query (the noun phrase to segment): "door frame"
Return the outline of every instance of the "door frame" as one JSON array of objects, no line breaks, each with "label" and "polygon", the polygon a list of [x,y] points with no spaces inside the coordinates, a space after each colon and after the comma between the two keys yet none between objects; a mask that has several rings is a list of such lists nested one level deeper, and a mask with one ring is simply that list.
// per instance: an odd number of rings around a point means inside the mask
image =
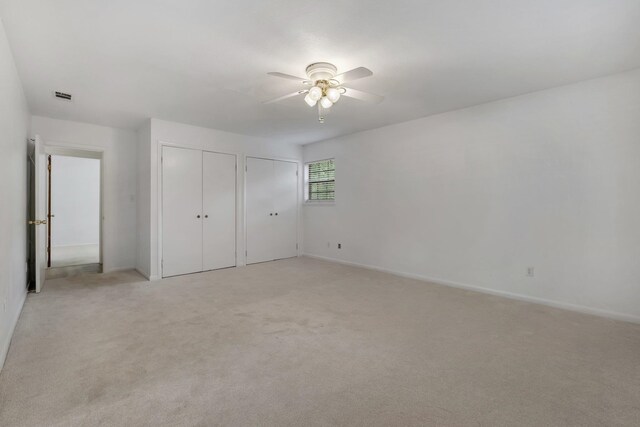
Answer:
[{"label": "door frame", "polygon": [[[104,191],[105,173],[104,169],[105,159],[105,150],[99,147],[76,145],[59,145],[54,142],[50,144],[44,142],[44,151],[45,155],[57,155],[71,157],[94,159],[99,160],[100,173],[99,192],[100,190],[99,205],[99,263],[101,266],[101,273],[104,269],[105,260],[104,251]],[[49,184],[47,179],[47,189]]]},{"label": "door frame", "polygon": [[292,159],[272,157],[256,156],[246,155],[244,158],[243,197],[243,225],[244,245],[245,253],[243,254],[244,260],[244,265],[247,265],[247,255],[248,251],[247,246],[247,207],[247,159],[250,158],[264,160],[278,161],[292,163],[296,164],[296,170],[297,174],[296,178],[296,257],[300,257],[300,185],[300,161]]},{"label": "door frame", "polygon": [[238,154],[189,146],[159,141],[158,144],[158,208],[158,222],[157,226],[158,246],[157,257],[158,255],[158,270],[160,279],[164,278],[163,259],[163,170],[163,152],[165,147],[185,149],[218,154],[231,155],[235,157],[236,178],[235,197],[236,195],[235,218],[235,260],[236,268],[238,265],[238,255],[237,251],[238,243],[238,179]]}]

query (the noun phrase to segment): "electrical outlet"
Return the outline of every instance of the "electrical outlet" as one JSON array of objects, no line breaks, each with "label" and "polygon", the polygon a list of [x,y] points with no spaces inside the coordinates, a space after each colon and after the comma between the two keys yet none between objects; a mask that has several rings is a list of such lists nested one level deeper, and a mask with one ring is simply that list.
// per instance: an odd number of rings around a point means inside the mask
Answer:
[{"label": "electrical outlet", "polygon": [[526,276],[529,277],[534,277],[534,267],[528,267],[527,269]]},{"label": "electrical outlet", "polygon": [[341,249],[341,243],[338,243],[338,249]]}]

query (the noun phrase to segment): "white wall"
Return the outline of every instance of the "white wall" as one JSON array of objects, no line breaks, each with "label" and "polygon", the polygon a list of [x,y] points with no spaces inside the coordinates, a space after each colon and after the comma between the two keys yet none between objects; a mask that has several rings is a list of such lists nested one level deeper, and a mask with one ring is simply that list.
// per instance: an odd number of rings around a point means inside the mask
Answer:
[{"label": "white wall", "polygon": [[[299,145],[280,143],[257,138],[224,132],[217,130],[152,119],[150,135],[150,184],[149,191],[150,197],[149,218],[150,248],[150,279],[156,279],[160,277],[160,263],[159,196],[159,147],[161,143],[233,154],[237,154],[238,164],[238,196],[237,241],[238,265],[245,265],[244,206],[244,168],[245,156],[252,156],[296,160],[301,164],[302,156],[302,149]],[[302,244],[302,231],[300,228],[298,243]],[[147,167],[141,164],[141,168]]]},{"label": "white wall", "polygon": [[[304,206],[305,253],[369,266],[456,285],[478,287],[495,293],[540,300],[555,305],[640,321],[640,69],[626,73],[566,86],[316,143],[304,147],[305,161],[336,157],[336,205],[332,206]],[[528,266],[535,267],[535,277],[525,277]],[[335,248],[339,241],[344,249]]]},{"label": "white wall", "polygon": [[52,155],[51,188],[51,200],[52,212],[55,216],[52,220],[51,236],[52,246],[69,246],[98,244],[100,233],[100,160],[57,155]]},{"label": "white wall", "polygon": [[26,101],[11,51],[6,38],[2,21],[0,21],[0,95],[0,159],[0,370],[4,363],[13,331],[26,296],[27,277],[26,273],[27,253],[27,231],[26,227],[27,211],[27,148],[29,113]]},{"label": "white wall", "polygon": [[43,138],[45,145],[66,147],[96,149],[103,150],[103,204],[103,268],[105,272],[136,267],[136,209],[137,173],[136,169],[137,143],[137,134],[133,131],[119,129],[76,122],[33,116],[31,123],[31,135],[39,135]]}]

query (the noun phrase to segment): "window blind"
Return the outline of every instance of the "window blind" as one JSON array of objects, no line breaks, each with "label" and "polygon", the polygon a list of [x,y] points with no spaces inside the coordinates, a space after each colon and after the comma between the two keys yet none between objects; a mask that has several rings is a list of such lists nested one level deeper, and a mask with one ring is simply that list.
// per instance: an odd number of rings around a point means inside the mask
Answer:
[{"label": "window blind", "polygon": [[313,201],[320,201],[335,200],[335,166],[333,158],[308,164],[308,200]]}]

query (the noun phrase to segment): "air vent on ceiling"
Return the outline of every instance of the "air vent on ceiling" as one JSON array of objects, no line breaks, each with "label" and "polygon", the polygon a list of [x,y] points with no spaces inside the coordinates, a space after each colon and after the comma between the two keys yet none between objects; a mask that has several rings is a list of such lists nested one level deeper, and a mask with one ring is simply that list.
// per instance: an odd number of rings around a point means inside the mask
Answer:
[{"label": "air vent on ceiling", "polygon": [[71,101],[72,99],[72,95],[67,93],[56,91],[55,90],[54,95],[56,98],[68,101]]}]

